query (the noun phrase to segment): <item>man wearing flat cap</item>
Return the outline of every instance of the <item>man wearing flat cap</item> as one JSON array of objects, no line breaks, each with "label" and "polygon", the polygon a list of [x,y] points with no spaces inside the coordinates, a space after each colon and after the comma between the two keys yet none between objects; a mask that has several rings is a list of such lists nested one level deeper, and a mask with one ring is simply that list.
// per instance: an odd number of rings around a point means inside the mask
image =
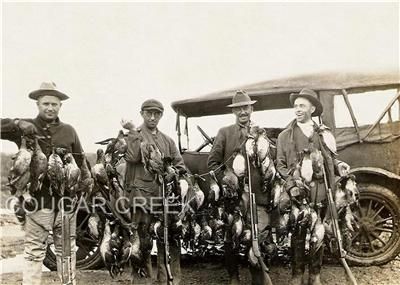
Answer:
[{"label": "man wearing flat cap", "polygon": [[[294,109],[295,118],[284,131],[282,131],[278,137],[277,144],[277,169],[280,174],[286,181],[286,188],[290,195],[292,202],[292,207],[311,209],[308,213],[314,212],[318,214],[322,221],[326,213],[327,205],[325,187],[322,175],[304,167],[299,169],[302,164],[303,159],[310,157],[310,153],[316,157],[321,154],[323,160],[329,165],[332,170],[341,176],[347,175],[350,167],[345,163],[340,161],[335,158],[336,152],[336,144],[333,135],[326,126],[316,124],[311,118],[321,116],[323,111],[323,107],[316,92],[306,88],[297,93],[290,94],[290,102]],[[324,246],[323,241],[318,241],[314,247],[309,250],[308,262],[309,268],[309,279],[307,284],[303,278],[306,263],[305,248],[306,238],[308,223],[307,214],[299,215],[300,219],[294,222],[295,225],[291,243],[292,249],[292,275],[291,284],[302,284],[317,285],[321,284],[320,279],[320,272],[322,264]]]},{"label": "man wearing flat cap", "polygon": [[[157,100],[153,99],[149,99],[142,104],[140,113],[143,119],[143,123],[137,129],[131,121],[121,121],[122,126],[129,131],[126,141],[127,141],[128,147],[125,157],[127,163],[125,179],[125,188],[130,194],[131,201],[133,201],[133,221],[138,224],[138,232],[142,243],[146,243],[148,250],[144,253],[145,275],[145,282],[151,284],[153,275],[152,270],[150,253],[152,245],[150,234],[151,230],[150,225],[156,218],[153,212],[154,210],[158,211],[162,195],[160,182],[158,180],[156,174],[149,172],[143,163],[141,147],[145,144],[150,145],[157,149],[163,158],[170,158],[171,163],[178,173],[176,174],[182,174],[186,173],[186,168],[183,160],[173,140],[157,128],[158,124],[164,113],[164,106]],[[170,262],[173,279],[173,284],[180,284],[181,277],[180,260],[180,243],[170,241]],[[157,241],[157,253],[158,251],[157,266],[158,270],[157,277],[158,281],[166,283],[167,277],[164,258],[164,245],[159,241]],[[135,207],[135,201],[140,201],[140,206]],[[154,201],[157,201],[157,205],[154,205]]]},{"label": "man wearing flat cap", "polygon": [[[1,138],[15,142],[20,148],[22,137],[26,138],[37,139],[40,147],[47,158],[51,155],[54,149],[61,148],[72,154],[81,171],[81,182],[91,182],[90,174],[78,135],[72,126],[61,121],[58,115],[63,101],[70,97],[59,91],[53,82],[43,82],[39,89],[30,93],[29,98],[36,101],[38,116],[32,119],[1,119]],[[58,206],[61,196],[55,191],[51,191],[49,179],[46,174],[40,188],[33,192],[29,189],[32,198],[31,203],[32,209],[18,208],[18,218],[25,223],[25,263],[23,267],[23,285],[30,285],[41,284],[42,263],[45,258],[49,233],[52,230],[56,252],[58,273],[61,279],[62,249],[61,243],[62,237],[61,215]],[[75,243],[76,213],[70,213],[71,229],[72,284],[76,284],[75,275],[76,251]],[[28,212],[25,217],[25,209]],[[19,197],[22,203],[23,198]],[[28,205],[28,202],[21,205]]]},{"label": "man wearing flat cap", "polygon": [[[233,170],[233,161],[232,157],[234,153],[240,151],[244,155],[244,144],[247,139],[252,125],[251,118],[253,107],[256,101],[251,99],[247,92],[238,89],[232,99],[232,104],[228,105],[234,115],[236,120],[234,124],[224,127],[219,130],[214,142],[208,158],[208,169],[214,171],[221,185],[223,185],[225,170]],[[253,193],[254,191],[257,206],[258,226],[260,232],[266,229],[269,224],[269,216],[266,210],[269,201],[267,193],[262,190],[263,181],[259,169],[250,163],[250,169],[252,184],[251,182]],[[234,244],[232,236],[232,226],[227,220],[224,221],[226,225],[224,243],[224,248],[225,264],[230,279],[229,284],[240,284],[239,275],[239,247]],[[255,266],[250,265],[250,270],[252,277],[252,285],[269,284],[269,277],[264,273],[259,264]],[[225,211],[233,213],[238,210],[238,205],[243,204],[240,197],[243,192],[245,187],[244,183],[239,183],[240,187],[238,197],[233,199],[226,199],[225,207]],[[242,217],[248,221],[248,217]]]}]

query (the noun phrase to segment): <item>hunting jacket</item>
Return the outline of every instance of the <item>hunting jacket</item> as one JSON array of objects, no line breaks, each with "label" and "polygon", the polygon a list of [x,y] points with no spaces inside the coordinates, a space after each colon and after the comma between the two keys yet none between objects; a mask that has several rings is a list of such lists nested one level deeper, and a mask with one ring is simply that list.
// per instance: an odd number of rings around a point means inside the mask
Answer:
[{"label": "hunting jacket", "polygon": [[172,158],[172,164],[176,167],[179,172],[186,172],[186,168],[183,159],[178,150],[173,140],[158,129],[154,135],[144,124],[136,131],[130,131],[126,139],[128,146],[125,158],[127,162],[125,180],[125,188],[130,192],[133,197],[141,197],[145,198],[148,204],[150,197],[160,197],[160,186],[156,180],[156,176],[146,171],[143,164],[141,155],[140,144],[143,141],[155,144],[164,156]]},{"label": "hunting jacket", "polygon": [[[295,119],[293,120],[286,129],[279,134],[277,141],[277,169],[280,175],[286,180],[292,175],[295,167],[298,162],[298,153],[307,148],[309,149],[313,147],[317,149],[321,150],[320,141],[318,131],[318,126],[314,121],[314,132],[311,138],[306,137],[298,126]],[[323,180],[316,181],[319,198],[318,200],[322,200],[326,197],[323,184]],[[329,164],[331,164],[336,174],[337,172],[337,167],[341,161],[337,159],[329,152],[331,154]]]},{"label": "hunting jacket", "polygon": [[[243,127],[237,124],[232,124],[234,125],[227,126],[220,129],[214,141],[213,146],[209,154],[208,161],[208,170],[216,170],[221,164],[224,164],[220,171],[216,172],[219,182],[223,177],[223,170],[226,168],[232,169],[233,159],[232,155],[237,151],[244,147],[244,143],[247,139],[248,127]],[[255,194],[257,204],[264,205],[268,205],[268,198],[267,193],[261,192],[263,180],[260,173],[260,169],[255,168],[252,164],[250,169],[252,177],[252,189]]]},{"label": "hunting jacket", "polygon": [[[65,148],[67,151],[72,153],[77,164],[81,168],[85,156],[78,136],[74,128],[70,125],[62,122],[57,118],[54,123],[49,123],[37,116],[35,119],[21,119],[23,120],[32,123],[36,126],[38,133],[37,135],[42,137],[38,142],[44,154],[48,157],[50,156],[54,147],[58,147]],[[52,202],[57,206],[60,198],[55,192],[52,197],[49,188],[49,181],[47,175],[40,190],[31,195],[39,201],[38,205],[38,209],[45,208],[51,209],[53,207]],[[1,119],[1,138],[16,143],[20,148],[22,132],[15,124],[13,119]]]}]

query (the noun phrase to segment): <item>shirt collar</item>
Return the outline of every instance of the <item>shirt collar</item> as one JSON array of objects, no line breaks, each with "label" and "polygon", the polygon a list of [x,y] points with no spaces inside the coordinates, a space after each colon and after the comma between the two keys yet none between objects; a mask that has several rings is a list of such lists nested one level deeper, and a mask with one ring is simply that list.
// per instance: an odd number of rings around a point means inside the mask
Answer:
[{"label": "shirt collar", "polygon": [[314,126],[314,121],[312,120],[307,121],[309,122],[303,123],[297,122],[297,125],[300,127],[307,127]]},{"label": "shirt collar", "polygon": [[244,125],[237,122],[236,124],[240,130],[241,127],[242,128],[246,128],[246,129],[251,127],[255,124],[251,121],[246,125]]},{"label": "shirt collar", "polygon": [[142,124],[140,127],[141,130],[145,130],[148,133],[153,135],[157,135],[159,132],[158,128],[156,126],[156,129],[154,131],[149,129],[145,124]]},{"label": "shirt collar", "polygon": [[56,126],[60,124],[61,122],[59,118],[58,117],[54,120],[55,121],[50,123],[44,120],[39,116],[38,115],[35,119],[35,122],[40,126],[43,128],[49,126],[49,125],[52,126]]}]

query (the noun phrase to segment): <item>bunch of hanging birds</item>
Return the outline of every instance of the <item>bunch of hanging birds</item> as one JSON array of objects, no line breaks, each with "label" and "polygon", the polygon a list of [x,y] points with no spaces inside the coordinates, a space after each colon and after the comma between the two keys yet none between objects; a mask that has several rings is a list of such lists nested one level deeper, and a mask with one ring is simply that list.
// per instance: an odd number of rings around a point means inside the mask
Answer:
[{"label": "bunch of hanging birds", "polygon": [[40,190],[42,186],[44,179],[48,179],[50,183],[49,192],[57,194],[61,196],[66,195],[74,196],[77,192],[80,179],[81,172],[72,154],[61,148],[54,148],[48,159],[40,147],[37,136],[34,139],[33,149],[27,147],[27,137],[22,137],[20,147],[18,151],[13,157],[13,164],[10,170],[8,178],[9,182],[7,185],[11,188],[11,193],[16,197],[24,196],[32,194]]},{"label": "bunch of hanging birds", "polygon": [[[205,202],[205,195],[198,183],[198,179],[202,179],[197,175],[185,175],[178,178],[174,181],[169,182],[166,188],[169,202],[173,203],[174,210],[178,211],[178,215],[169,215],[168,231],[170,242],[176,242],[182,239],[185,246],[190,247],[202,240],[211,238],[211,229],[208,225],[207,220],[203,220],[197,219],[197,214],[204,204]],[[162,217],[160,217],[151,224],[150,230],[153,237],[158,240],[163,241],[164,222]]]},{"label": "bunch of hanging birds", "polygon": [[[341,178],[337,183],[335,193],[334,195],[335,205],[337,209],[339,218],[339,226],[342,232],[344,244],[347,245],[351,244],[351,235],[356,229],[357,225],[354,212],[353,213],[354,209],[358,207],[360,193],[357,184],[356,179],[354,175],[351,174]],[[324,220],[325,231],[328,239],[333,237],[332,222],[329,216]]]},{"label": "bunch of hanging birds", "polygon": [[[264,180],[264,190],[267,191],[274,179],[277,173],[274,162],[274,159],[272,149],[275,147],[272,142],[268,137],[265,129],[257,126],[253,126],[250,128],[249,137],[245,144],[245,148],[250,161],[255,167],[259,169],[262,176]],[[241,158],[238,159],[241,160]]]},{"label": "bunch of hanging birds", "polygon": [[133,223],[128,224],[122,223],[117,219],[110,220],[106,219],[103,233],[103,237],[99,248],[104,263],[109,272],[110,276],[113,278],[122,273],[127,265],[131,265],[132,269],[137,269],[141,272],[146,272],[142,269],[145,267],[144,258],[151,249],[150,236],[147,242],[139,237],[139,228],[137,224]]},{"label": "bunch of hanging birds", "polygon": [[[324,160],[321,151],[317,149],[305,149],[301,154],[292,175],[293,177],[295,186],[291,188],[291,203],[289,208],[283,207],[285,211],[280,221],[280,231],[283,234],[290,232],[296,232],[301,227],[305,227],[310,237],[308,240],[308,247],[311,252],[319,250],[325,239],[328,240],[333,237],[331,216],[328,214],[322,219],[320,214],[322,205],[315,205],[311,208],[306,193],[310,193],[310,189],[313,185],[314,181],[322,179],[323,175]],[[351,233],[354,232],[355,218],[352,210],[352,206],[358,204],[359,193],[354,175],[349,175],[341,179],[334,190],[334,200],[339,216],[339,226],[344,238],[344,243],[350,243]],[[324,141],[330,152],[335,153],[336,150],[334,141],[328,131],[324,131]],[[289,219],[286,218],[287,213]]]},{"label": "bunch of hanging birds", "polygon": [[127,148],[127,144],[124,133],[120,129],[116,138],[112,138],[97,142],[97,144],[106,145],[106,150],[99,148],[96,153],[96,163],[91,169],[92,176],[96,184],[103,192],[106,196],[107,199],[113,198],[118,199],[124,195],[124,191],[123,186],[125,178],[126,162],[124,158]]}]

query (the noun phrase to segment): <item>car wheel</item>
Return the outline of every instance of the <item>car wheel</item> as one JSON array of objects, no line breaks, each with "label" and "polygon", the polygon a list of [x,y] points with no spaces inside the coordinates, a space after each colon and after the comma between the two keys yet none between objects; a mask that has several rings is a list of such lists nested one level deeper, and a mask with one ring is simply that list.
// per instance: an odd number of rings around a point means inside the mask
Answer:
[{"label": "car wheel", "polygon": [[[89,231],[88,220],[91,214],[84,209],[79,210],[77,215],[76,244],[77,249],[76,256],[77,259],[76,266],[77,269],[85,270],[92,269],[97,269],[103,266],[103,261],[100,252],[100,244],[103,236],[101,231],[98,238],[94,237]],[[43,262],[46,267],[53,271],[57,271],[57,265],[56,260],[55,249],[52,237],[50,237],[49,240],[45,258]]]},{"label": "car wheel", "polygon": [[400,200],[398,196],[388,189],[382,186],[373,184],[362,184],[361,182],[358,186],[360,190],[359,208],[354,212],[357,226],[356,231],[352,234],[350,245],[346,248],[347,254],[346,259],[355,265],[365,266],[380,265],[387,263],[394,259],[400,252]]}]

